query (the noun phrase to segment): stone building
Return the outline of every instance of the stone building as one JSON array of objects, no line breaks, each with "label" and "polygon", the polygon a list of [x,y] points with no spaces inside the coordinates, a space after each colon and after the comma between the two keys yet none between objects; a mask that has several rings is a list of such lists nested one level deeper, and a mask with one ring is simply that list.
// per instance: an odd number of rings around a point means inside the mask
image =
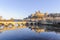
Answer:
[{"label": "stone building", "polygon": [[32,14],[25,19],[28,20],[33,20],[31,21],[41,20],[45,17],[47,17],[48,13],[42,13],[39,11],[37,11],[33,14]]}]

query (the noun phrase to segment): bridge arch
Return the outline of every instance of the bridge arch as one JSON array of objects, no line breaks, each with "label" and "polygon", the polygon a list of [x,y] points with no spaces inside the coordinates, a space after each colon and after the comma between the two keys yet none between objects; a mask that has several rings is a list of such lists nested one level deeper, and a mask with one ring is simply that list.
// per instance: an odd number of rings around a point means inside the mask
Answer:
[{"label": "bridge arch", "polygon": [[12,28],[14,25],[11,23],[10,22],[7,26],[8,28]]},{"label": "bridge arch", "polygon": [[19,23],[15,23],[14,25],[15,27],[19,27],[20,26]]},{"label": "bridge arch", "polygon": [[4,29],[5,25],[4,23],[0,23],[0,29]]}]

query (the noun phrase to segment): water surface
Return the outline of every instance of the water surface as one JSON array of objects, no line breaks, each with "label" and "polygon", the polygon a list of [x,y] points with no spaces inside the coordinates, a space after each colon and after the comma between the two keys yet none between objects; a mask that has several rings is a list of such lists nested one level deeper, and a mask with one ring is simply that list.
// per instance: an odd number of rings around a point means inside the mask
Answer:
[{"label": "water surface", "polygon": [[8,30],[0,33],[0,40],[60,40],[60,33],[58,32],[52,31],[46,32],[48,31],[42,32],[38,32],[34,31],[37,29],[33,30],[31,28],[27,27],[25,28],[24,28],[13,30]]}]

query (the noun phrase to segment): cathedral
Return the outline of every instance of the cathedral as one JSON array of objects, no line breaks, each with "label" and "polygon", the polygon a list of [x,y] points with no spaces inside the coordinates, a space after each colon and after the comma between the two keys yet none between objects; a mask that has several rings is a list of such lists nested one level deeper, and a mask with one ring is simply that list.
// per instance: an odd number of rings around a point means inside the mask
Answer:
[{"label": "cathedral", "polygon": [[47,13],[42,13],[39,11],[37,11],[33,14],[32,14],[25,19],[28,20],[34,20],[32,21],[37,20],[41,20],[49,14]]}]

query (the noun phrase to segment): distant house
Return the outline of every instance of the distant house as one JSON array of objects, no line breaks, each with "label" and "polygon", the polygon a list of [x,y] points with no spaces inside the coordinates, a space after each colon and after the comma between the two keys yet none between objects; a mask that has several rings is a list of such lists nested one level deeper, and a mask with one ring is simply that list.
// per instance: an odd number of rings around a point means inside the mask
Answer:
[{"label": "distant house", "polygon": [[47,16],[50,17],[60,17],[60,13],[51,13]]}]

